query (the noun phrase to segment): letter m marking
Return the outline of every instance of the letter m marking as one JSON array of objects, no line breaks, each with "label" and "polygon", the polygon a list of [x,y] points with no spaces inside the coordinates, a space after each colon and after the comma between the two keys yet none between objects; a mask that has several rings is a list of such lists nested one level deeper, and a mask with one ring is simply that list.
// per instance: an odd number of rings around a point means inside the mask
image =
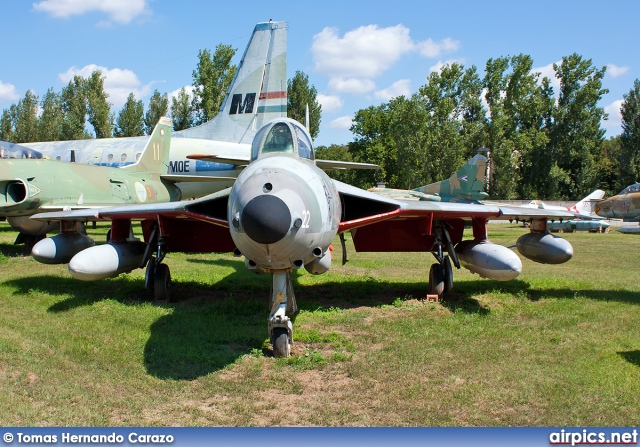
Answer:
[{"label": "letter m marking", "polygon": [[248,113],[252,113],[254,108],[256,93],[247,93],[243,103],[242,98],[242,94],[235,94],[232,96],[232,100],[230,109],[229,114]]}]

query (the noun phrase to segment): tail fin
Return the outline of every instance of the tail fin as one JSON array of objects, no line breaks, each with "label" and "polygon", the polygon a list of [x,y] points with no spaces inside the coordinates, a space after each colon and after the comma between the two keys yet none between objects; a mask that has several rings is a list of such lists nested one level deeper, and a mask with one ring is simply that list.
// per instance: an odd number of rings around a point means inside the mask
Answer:
[{"label": "tail fin", "polygon": [[140,158],[133,164],[125,166],[119,169],[125,169],[144,172],[153,172],[162,174],[166,174],[168,169],[171,138],[172,134],[172,122],[170,118],[166,117],[161,117],[150,136],[146,145],[140,155]]},{"label": "tail fin", "polygon": [[428,194],[439,194],[443,201],[457,201],[461,199],[476,200],[481,200],[487,198],[488,194],[483,191],[486,178],[486,172],[487,158],[481,154],[477,154],[448,179],[414,189],[417,191]]},{"label": "tail fin", "polygon": [[287,109],[286,48],[286,22],[266,22],[257,24],[223,103],[220,113],[207,123],[174,133],[174,137],[197,138],[250,144],[257,130],[265,123],[275,118],[286,117]]},{"label": "tail fin", "polygon": [[580,201],[569,210],[573,212],[583,216],[592,216],[599,217],[595,215],[595,204],[603,198],[606,193],[602,190],[597,189]]}]

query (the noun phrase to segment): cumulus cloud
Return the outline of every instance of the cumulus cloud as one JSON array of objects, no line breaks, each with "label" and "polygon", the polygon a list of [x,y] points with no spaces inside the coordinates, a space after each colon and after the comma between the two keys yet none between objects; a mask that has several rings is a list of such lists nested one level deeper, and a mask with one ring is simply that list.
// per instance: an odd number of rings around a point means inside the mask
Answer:
[{"label": "cumulus cloud", "polygon": [[331,78],[328,84],[330,90],[336,92],[340,92],[362,94],[369,92],[375,89],[375,83],[369,79],[363,79],[351,78],[347,79],[340,77]]},{"label": "cumulus cloud", "polygon": [[322,110],[324,112],[330,113],[339,111],[344,105],[344,100],[340,96],[334,95],[328,95],[318,94],[317,97],[318,102],[321,104]]},{"label": "cumulus cloud", "polygon": [[411,91],[411,81],[408,79],[403,79],[395,82],[392,85],[385,89],[374,92],[375,97],[382,100],[387,101],[395,97],[404,96],[409,98]]},{"label": "cumulus cloud", "polygon": [[125,103],[130,93],[134,93],[137,101],[150,94],[152,83],[143,85],[135,73],[130,70],[117,68],[111,69],[93,64],[80,68],[72,67],[64,73],[60,73],[58,77],[65,85],[77,75],[88,79],[95,70],[100,70],[105,79],[104,84],[105,91],[109,96],[108,100],[112,103],[115,108],[121,108]]},{"label": "cumulus cloud", "polygon": [[617,100],[612,103],[604,107],[604,111],[608,114],[608,120],[602,122],[602,126],[608,129],[611,128],[621,128],[622,125],[621,108],[623,101],[621,100]]},{"label": "cumulus cloud", "polygon": [[343,116],[336,119],[335,119],[329,123],[329,127],[333,129],[344,130],[349,130],[351,127],[353,123],[352,118],[351,116]]},{"label": "cumulus cloud", "polygon": [[122,24],[127,24],[137,17],[147,12],[147,0],[111,0],[107,1],[101,0],[43,0],[32,4],[35,11],[41,11],[46,13],[53,17],[60,18],[67,18],[73,15],[81,15],[91,12],[101,12],[106,14],[111,21]]},{"label": "cumulus cloud", "polygon": [[11,84],[0,81],[0,101],[14,101],[19,99],[20,97],[15,86]]},{"label": "cumulus cloud", "polygon": [[629,71],[629,67],[625,66],[617,66],[613,64],[608,64],[606,74],[614,78],[616,78],[627,73]]},{"label": "cumulus cloud", "polygon": [[315,63],[315,70],[334,76],[371,78],[379,75],[393,65],[401,56],[414,48],[414,44],[409,35],[409,29],[401,25],[385,28],[380,28],[376,25],[368,25],[346,32],[343,37],[339,37],[337,28],[327,27],[313,37],[313,43],[311,49]]},{"label": "cumulus cloud", "polygon": [[429,58],[435,58],[439,57],[443,54],[453,52],[458,50],[460,46],[460,41],[449,38],[445,38],[439,42],[435,42],[431,39],[417,44],[417,48],[422,55]]}]

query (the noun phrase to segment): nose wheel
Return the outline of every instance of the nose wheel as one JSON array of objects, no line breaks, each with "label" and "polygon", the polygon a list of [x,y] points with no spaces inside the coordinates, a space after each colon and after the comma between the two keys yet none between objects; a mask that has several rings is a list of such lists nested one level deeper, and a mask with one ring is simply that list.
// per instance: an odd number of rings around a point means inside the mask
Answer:
[{"label": "nose wheel", "polygon": [[281,357],[288,358],[290,354],[292,342],[292,322],[287,313],[296,314],[297,308],[289,271],[274,271],[272,274],[271,299],[271,309],[268,321],[268,326],[274,357],[278,358]]}]

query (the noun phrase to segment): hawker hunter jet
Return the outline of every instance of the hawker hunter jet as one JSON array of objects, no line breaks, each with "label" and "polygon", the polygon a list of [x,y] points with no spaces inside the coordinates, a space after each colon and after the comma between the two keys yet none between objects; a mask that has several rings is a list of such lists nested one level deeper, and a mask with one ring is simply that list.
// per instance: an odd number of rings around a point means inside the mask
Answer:
[{"label": "hawker hunter jet", "polygon": [[[571,258],[574,250],[567,241],[550,235],[545,229],[548,215],[571,217],[572,213],[527,209],[512,210],[508,207],[429,201],[399,200],[382,196],[333,180],[326,175],[315,159],[310,135],[304,126],[294,120],[283,118],[266,123],[257,133],[253,141],[250,159],[236,162],[245,164],[233,187],[196,200],[170,203],[114,207],[103,209],[40,214],[33,218],[47,222],[62,221],[63,234],[70,234],[77,230],[77,223],[99,219],[112,221],[110,243],[81,250],[68,262],[71,276],[81,280],[98,280],[146,266],[145,282],[159,300],[170,297],[170,275],[168,266],[162,262],[166,252],[232,252],[245,258],[245,264],[250,270],[272,274],[271,299],[268,327],[275,357],[288,357],[293,339],[290,315],[297,310],[290,273],[302,268],[313,274],[325,273],[331,266],[330,245],[336,236],[347,231],[351,232],[356,251],[401,252],[431,251],[437,261],[430,268],[429,279],[431,292],[441,295],[453,287],[453,266],[462,266],[485,277],[503,281],[515,278],[523,268],[520,259],[512,250],[487,241],[487,219],[502,218],[532,219],[531,232],[520,237],[521,253],[540,263],[563,263]],[[128,240],[132,221],[141,221],[144,242]],[[473,229],[473,238],[463,241],[463,229],[468,223]]]}]

